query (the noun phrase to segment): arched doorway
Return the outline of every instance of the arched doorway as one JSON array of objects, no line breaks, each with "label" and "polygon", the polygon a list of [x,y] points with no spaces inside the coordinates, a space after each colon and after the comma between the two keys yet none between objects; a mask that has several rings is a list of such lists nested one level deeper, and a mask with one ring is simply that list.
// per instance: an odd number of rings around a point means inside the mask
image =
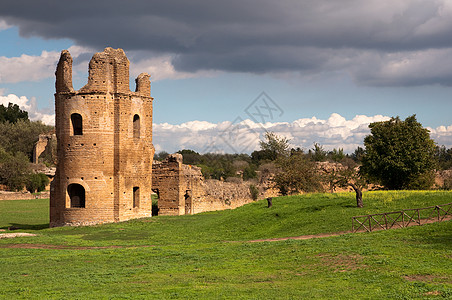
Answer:
[{"label": "arched doorway", "polygon": [[70,200],[70,207],[73,208],[85,208],[85,190],[83,186],[79,184],[70,184],[67,189]]}]

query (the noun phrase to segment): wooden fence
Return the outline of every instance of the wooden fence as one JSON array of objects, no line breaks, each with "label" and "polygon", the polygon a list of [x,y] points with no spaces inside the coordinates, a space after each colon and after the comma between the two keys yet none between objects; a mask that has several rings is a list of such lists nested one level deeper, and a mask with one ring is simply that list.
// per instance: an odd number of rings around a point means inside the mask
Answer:
[{"label": "wooden fence", "polygon": [[450,203],[423,208],[410,209],[393,212],[358,216],[352,217],[352,232],[354,233],[361,229],[368,232],[375,230],[387,230],[395,227],[401,228],[416,225],[420,225],[435,222],[440,222],[452,216],[452,202]]}]

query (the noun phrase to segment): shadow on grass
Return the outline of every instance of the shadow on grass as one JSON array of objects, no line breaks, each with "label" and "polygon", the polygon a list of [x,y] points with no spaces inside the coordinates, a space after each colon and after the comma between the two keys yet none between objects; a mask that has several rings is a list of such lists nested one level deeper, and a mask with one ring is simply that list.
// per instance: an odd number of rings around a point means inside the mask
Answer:
[{"label": "shadow on grass", "polygon": [[41,224],[28,224],[12,223],[8,223],[11,225],[7,226],[0,227],[0,229],[11,230],[37,230],[48,229],[49,227],[49,223]]}]

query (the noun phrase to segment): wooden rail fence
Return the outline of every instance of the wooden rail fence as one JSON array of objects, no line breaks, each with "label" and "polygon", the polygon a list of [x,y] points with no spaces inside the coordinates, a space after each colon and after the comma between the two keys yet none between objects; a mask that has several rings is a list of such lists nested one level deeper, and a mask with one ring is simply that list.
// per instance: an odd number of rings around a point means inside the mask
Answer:
[{"label": "wooden rail fence", "polygon": [[452,202],[450,203],[423,208],[410,209],[393,212],[356,216],[352,217],[352,232],[354,233],[361,229],[370,232],[374,230],[386,230],[395,227],[401,228],[410,226],[415,224],[420,225],[433,222],[440,222],[452,216]]}]

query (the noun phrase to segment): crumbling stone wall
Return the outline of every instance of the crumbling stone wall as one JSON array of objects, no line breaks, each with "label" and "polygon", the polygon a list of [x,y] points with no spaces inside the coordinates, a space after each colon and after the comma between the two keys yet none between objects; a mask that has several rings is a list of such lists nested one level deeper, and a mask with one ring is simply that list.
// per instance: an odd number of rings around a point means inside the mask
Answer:
[{"label": "crumbling stone wall", "polygon": [[238,207],[253,201],[248,182],[227,182],[216,180],[205,180],[199,167],[182,164],[182,154],[171,154],[164,162],[154,162],[153,167],[153,191],[158,194],[159,215],[176,215],[193,214],[208,211],[230,209]]},{"label": "crumbling stone wall", "polygon": [[50,152],[50,156],[53,156],[51,152],[54,150],[52,149],[51,148],[51,143],[52,141],[56,141],[56,137],[55,133],[50,133],[48,134],[43,134],[39,135],[38,140],[35,144],[33,150],[33,155],[32,162],[36,164],[40,162],[39,159],[41,155],[46,150]]},{"label": "crumbling stone wall", "polygon": [[55,178],[51,186],[50,209],[50,226],[75,225],[85,225],[121,221],[135,218],[151,216],[152,159],[155,151],[152,142],[152,107],[153,99],[150,95],[150,76],[144,73],[137,77],[137,87],[135,93],[129,90],[129,62],[122,49],[107,48],[102,52],[96,53],[90,61],[88,83],[78,91],[74,90],[72,84],[72,59],[68,50],[62,51],[56,72],[56,92],[55,97],[57,152],[58,160]]}]

